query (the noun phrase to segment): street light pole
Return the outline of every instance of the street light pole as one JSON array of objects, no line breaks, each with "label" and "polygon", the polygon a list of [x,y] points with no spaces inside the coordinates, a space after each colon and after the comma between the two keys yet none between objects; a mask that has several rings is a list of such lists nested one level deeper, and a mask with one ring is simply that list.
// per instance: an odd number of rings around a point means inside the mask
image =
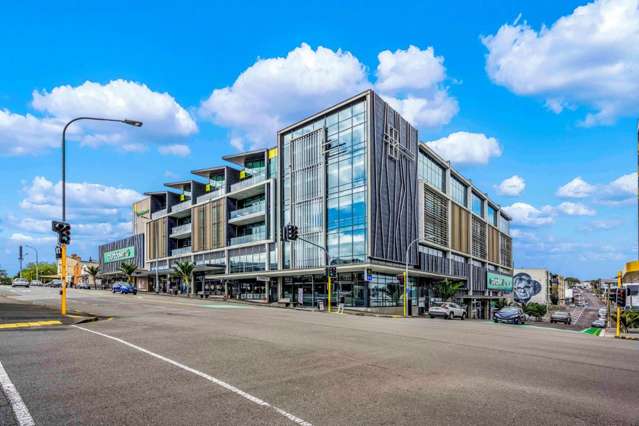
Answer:
[{"label": "street light pole", "polygon": [[33,250],[34,250],[36,258],[36,280],[39,281],[39,265],[38,250],[34,247],[29,245],[25,245],[25,247],[29,248]]},{"label": "street light pole", "polygon": [[404,295],[403,312],[403,316],[407,318],[407,293],[408,267],[409,257],[408,259],[410,249],[412,245],[421,240],[419,239],[421,238],[415,238],[408,246],[406,252],[405,262],[404,283]]},{"label": "street light pole", "polygon": [[[122,123],[136,127],[140,127],[144,124],[140,121],[125,119],[113,119],[96,117],[82,116],[73,119],[66,123],[63,129],[62,136],[62,165],[62,222],[66,222],[66,132],[69,126],[76,121],[85,120],[93,121],[114,122]],[[61,273],[60,273],[62,282],[61,289],[61,314],[66,315],[67,310],[66,299],[67,263],[66,248],[66,243],[60,243],[61,267]]]}]

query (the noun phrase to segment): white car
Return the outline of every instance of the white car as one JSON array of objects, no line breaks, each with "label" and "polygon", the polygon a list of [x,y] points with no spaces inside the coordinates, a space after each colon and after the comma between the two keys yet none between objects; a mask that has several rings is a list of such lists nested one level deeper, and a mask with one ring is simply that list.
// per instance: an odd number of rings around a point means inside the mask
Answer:
[{"label": "white car", "polygon": [[607,309],[602,307],[603,308],[599,308],[598,313],[599,318],[601,319],[601,318],[605,319],[607,316]]},{"label": "white car", "polygon": [[12,283],[12,287],[26,287],[28,288],[30,286],[29,281],[23,278],[15,278]]},{"label": "white car", "polygon": [[450,302],[446,302],[438,305],[431,306],[428,311],[429,316],[432,318],[437,317],[442,317],[448,319],[461,318],[463,321],[466,317],[466,313],[464,308],[459,305],[455,303]]}]

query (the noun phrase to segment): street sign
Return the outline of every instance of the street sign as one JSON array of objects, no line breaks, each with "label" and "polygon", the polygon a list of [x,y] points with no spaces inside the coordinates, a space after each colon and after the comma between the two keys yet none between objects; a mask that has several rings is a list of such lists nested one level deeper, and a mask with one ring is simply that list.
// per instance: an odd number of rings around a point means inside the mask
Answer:
[{"label": "street sign", "polygon": [[270,278],[269,277],[261,276],[257,276],[256,279],[258,281],[265,282],[269,282],[270,280]]},{"label": "street sign", "polygon": [[60,259],[62,254],[60,245],[56,245],[55,251],[55,255],[56,259]]},{"label": "street sign", "polygon": [[135,257],[135,247],[133,246],[123,248],[119,249],[110,251],[104,253],[103,257],[103,261],[105,264],[123,260],[133,258]]},{"label": "street sign", "polygon": [[373,280],[372,273],[371,275],[370,273],[366,275],[366,281],[368,282],[372,282]]}]

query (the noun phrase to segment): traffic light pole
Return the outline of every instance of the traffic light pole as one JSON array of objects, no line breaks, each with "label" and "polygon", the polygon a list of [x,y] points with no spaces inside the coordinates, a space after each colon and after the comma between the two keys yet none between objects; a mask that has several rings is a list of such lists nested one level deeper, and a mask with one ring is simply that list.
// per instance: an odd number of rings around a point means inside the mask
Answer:
[{"label": "traffic light pole", "polygon": [[[130,125],[136,127],[140,127],[144,124],[139,121],[124,119],[113,119],[94,117],[83,116],[81,117],[77,117],[67,122],[64,127],[62,133],[62,143],[61,150],[62,156],[61,161],[62,171],[61,175],[62,179],[62,186],[61,190],[62,194],[62,222],[66,223],[66,131],[71,124],[77,121],[84,120],[110,122],[118,122]],[[66,266],[67,262],[66,253],[66,242],[60,242],[61,254],[61,282],[61,314],[65,316],[67,311],[66,290]]]},{"label": "traffic light pole", "polygon": [[[617,304],[616,302],[616,332],[615,336],[618,337],[620,336],[620,329],[621,309],[618,302]],[[618,272],[617,279],[617,298],[618,300],[620,290],[622,286],[621,281],[622,283],[622,277],[621,272]]]}]

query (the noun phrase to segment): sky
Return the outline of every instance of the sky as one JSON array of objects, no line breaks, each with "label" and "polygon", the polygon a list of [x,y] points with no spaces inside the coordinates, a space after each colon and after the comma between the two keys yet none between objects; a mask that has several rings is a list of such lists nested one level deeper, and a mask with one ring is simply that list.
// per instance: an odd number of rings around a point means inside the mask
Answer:
[{"label": "sky", "polygon": [[[166,182],[189,177],[189,170],[221,164],[223,155],[248,149],[275,145],[275,130],[371,87],[420,130],[418,135],[513,216],[514,267],[537,267],[585,279],[613,276],[625,262],[637,257],[637,216],[636,135],[639,112],[639,0],[585,2],[563,1],[505,2],[499,1],[437,2],[273,2],[252,4],[225,2],[13,2],[4,5],[0,20],[0,172],[0,268],[16,273],[19,244],[36,247],[42,260],[53,261],[55,240],[49,222],[60,217],[60,133],[66,120],[83,114],[142,120],[145,125],[139,129],[115,123],[78,123],[69,128],[67,154],[67,211],[74,231],[69,252],[96,258],[98,244],[130,234],[131,204],[147,191],[160,190]],[[27,248],[25,262],[34,261],[33,249]]]}]

